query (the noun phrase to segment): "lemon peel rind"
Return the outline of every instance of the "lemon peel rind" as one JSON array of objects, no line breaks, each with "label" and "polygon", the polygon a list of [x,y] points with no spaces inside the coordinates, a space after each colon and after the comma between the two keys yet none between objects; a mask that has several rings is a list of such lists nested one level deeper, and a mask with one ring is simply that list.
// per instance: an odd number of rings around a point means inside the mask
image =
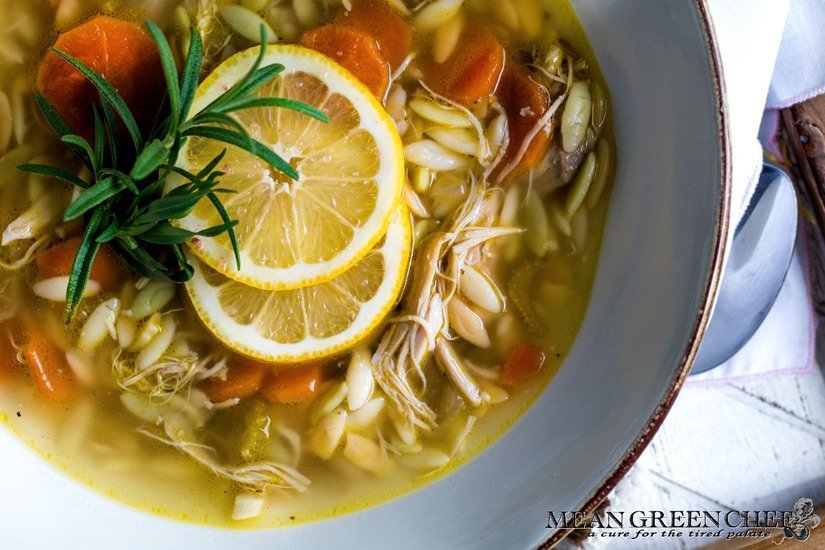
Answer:
[{"label": "lemon peel rind", "polygon": [[[289,58],[300,58],[315,68],[314,75],[323,70],[323,81],[331,93],[337,93],[352,101],[355,88],[362,103],[351,101],[361,120],[361,127],[373,136],[382,162],[377,174],[370,179],[381,182],[392,182],[393,186],[380,184],[374,213],[366,224],[360,226],[355,238],[331,261],[309,264],[301,263],[285,268],[259,266],[245,254],[241,242],[241,270],[238,270],[232,250],[221,245],[213,238],[198,238],[196,247],[190,244],[189,249],[197,258],[226,277],[261,290],[291,290],[332,280],[346,271],[372,250],[387,230],[397,205],[401,203],[405,168],[402,143],[395,126],[381,104],[369,90],[345,69],[327,57],[302,47],[293,45],[268,45],[262,66],[281,62],[287,66]],[[260,47],[254,47],[232,56],[213,71],[199,87],[192,109],[193,116],[225,91],[219,83],[230,85],[242,78],[259,54]],[[192,216],[177,221],[174,225],[196,232],[204,230],[212,224]],[[307,72],[307,63],[298,67],[286,68],[281,76],[296,72]]]},{"label": "lemon peel rind", "polygon": [[191,281],[185,285],[190,300],[201,322],[214,337],[233,351],[254,359],[273,363],[294,364],[331,357],[346,351],[374,332],[397,304],[404,287],[411,258],[412,242],[412,225],[407,207],[402,207],[394,213],[386,235],[386,240],[380,251],[384,255],[385,275],[373,298],[362,304],[358,315],[346,330],[329,338],[309,338],[297,343],[277,343],[264,337],[248,326],[242,325],[224,313],[219,322],[206,311],[224,312],[218,298],[217,288],[209,284],[197,267]]}]

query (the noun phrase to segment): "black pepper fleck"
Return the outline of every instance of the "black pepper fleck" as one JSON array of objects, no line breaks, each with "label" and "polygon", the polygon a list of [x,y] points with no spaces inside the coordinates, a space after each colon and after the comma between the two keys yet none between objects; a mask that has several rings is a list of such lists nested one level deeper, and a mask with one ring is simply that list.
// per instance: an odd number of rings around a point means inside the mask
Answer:
[{"label": "black pepper fleck", "polygon": [[17,417],[22,417],[22,413],[19,411],[17,411],[16,414]]}]

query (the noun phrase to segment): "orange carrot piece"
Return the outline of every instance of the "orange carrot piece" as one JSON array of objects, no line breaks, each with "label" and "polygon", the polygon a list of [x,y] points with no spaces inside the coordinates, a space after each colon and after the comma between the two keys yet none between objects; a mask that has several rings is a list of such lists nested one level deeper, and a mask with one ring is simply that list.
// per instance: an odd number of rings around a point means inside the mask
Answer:
[{"label": "orange carrot piece", "polygon": [[218,403],[234,399],[240,399],[254,395],[259,391],[268,372],[268,368],[263,364],[244,359],[240,359],[231,363],[228,367],[226,380],[212,378],[206,380],[200,384],[200,388],[212,402]]},{"label": "orange carrot piece", "polygon": [[306,32],[300,39],[300,44],[328,56],[348,70],[359,80],[375,95],[380,98],[384,96],[389,85],[390,69],[388,62],[380,52],[377,41],[369,34],[351,27],[337,24],[329,24]]},{"label": "orange carrot piece", "polygon": [[413,27],[384,0],[353,0],[351,9],[341,8],[334,19],[334,23],[349,26],[367,33],[375,39],[382,54],[389,63],[393,70],[398,69],[410,53],[412,48],[413,32]]},{"label": "orange carrot piece", "polygon": [[[165,88],[164,77],[157,47],[149,36],[135,24],[106,16],[98,16],[60,35],[53,47],[80,60],[104,76],[118,91],[132,111],[139,123],[146,127],[152,123],[163,98]],[[53,52],[48,52],[42,61],[37,76],[36,88],[53,106],[73,131],[88,139],[93,138],[93,105],[99,101],[99,95],[95,87],[74,67]]]},{"label": "orange carrot piece", "polygon": [[550,96],[546,87],[531,77],[525,68],[511,64],[505,70],[497,94],[499,100],[507,115],[509,134],[509,144],[505,154],[493,176],[497,177],[505,168],[510,168],[504,178],[510,179],[522,172],[540,163],[548,149],[550,141],[549,123],[547,129],[540,130],[528,145],[520,159],[519,155],[525,142],[539,121],[548,111],[550,104]]},{"label": "orange carrot piece", "polygon": [[[38,269],[37,280],[70,275],[74,259],[81,242],[80,237],[75,237],[51,247],[38,255],[35,259]],[[96,281],[106,290],[112,291],[116,289],[122,279],[123,273],[122,265],[110,247],[104,244],[100,248],[97,254],[90,273],[90,279]]]},{"label": "orange carrot piece", "polygon": [[540,371],[545,360],[545,355],[543,351],[537,348],[524,343],[519,343],[513,350],[508,357],[505,363],[500,380],[501,384],[509,386],[516,385],[524,381],[537,375]]},{"label": "orange carrot piece", "polygon": [[321,384],[323,376],[323,365],[319,363],[312,363],[304,366],[291,368],[271,375],[264,383],[261,389],[262,394],[271,401],[286,404],[292,404],[302,402],[316,394]]},{"label": "orange carrot piece", "polygon": [[29,326],[26,331],[26,342],[23,347],[22,356],[30,372],[35,388],[45,397],[54,401],[66,401],[75,395],[76,389],[73,379],[73,375],[62,351],[40,328]]},{"label": "orange carrot piece", "polygon": [[431,59],[424,64],[424,81],[440,94],[466,106],[470,106],[489,97],[495,93],[505,65],[505,50],[488,27],[478,23],[467,25],[462,32],[456,50],[445,62],[440,64]]}]

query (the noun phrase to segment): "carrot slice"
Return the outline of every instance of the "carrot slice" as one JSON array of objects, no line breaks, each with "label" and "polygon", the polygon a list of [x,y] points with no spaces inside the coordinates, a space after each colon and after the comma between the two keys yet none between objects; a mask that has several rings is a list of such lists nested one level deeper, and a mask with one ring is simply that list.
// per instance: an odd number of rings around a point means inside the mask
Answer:
[{"label": "carrot slice", "polygon": [[328,56],[348,70],[359,80],[366,85],[371,92],[379,98],[384,96],[389,85],[390,69],[387,61],[380,52],[377,41],[369,34],[351,27],[337,24],[329,24],[306,32],[300,39],[300,44]]},{"label": "carrot slice", "polygon": [[[74,259],[81,242],[81,237],[75,237],[51,247],[38,255],[36,261],[38,272],[37,276],[38,280],[70,275]],[[90,279],[96,281],[106,290],[112,291],[116,289],[122,279],[123,271],[121,264],[110,247],[104,244],[100,248],[97,254],[90,273]]]},{"label": "carrot slice", "polygon": [[222,380],[213,378],[205,380],[199,387],[213,403],[218,403],[234,399],[240,399],[254,395],[259,391],[268,372],[268,368],[264,365],[250,360],[241,359],[233,362],[228,367],[226,380]]},{"label": "carrot slice", "polygon": [[500,380],[501,384],[509,386],[516,385],[524,381],[537,375],[540,371],[545,359],[545,355],[543,351],[537,348],[524,343],[519,343],[513,350],[508,357],[505,363]]},{"label": "carrot slice", "polygon": [[431,59],[424,64],[424,80],[438,93],[464,105],[469,106],[487,98],[495,93],[505,65],[505,50],[489,28],[480,23],[466,25],[459,39],[459,47],[445,62],[440,64]]},{"label": "carrot slice", "polygon": [[397,69],[405,60],[410,53],[412,47],[413,29],[385,0],[354,0],[349,10],[343,7],[339,10],[333,23],[349,26],[367,33],[375,39],[382,54],[393,69]]},{"label": "carrot slice", "polygon": [[537,81],[522,67],[510,64],[505,70],[497,94],[499,100],[507,115],[509,134],[509,143],[505,154],[493,176],[497,177],[506,168],[508,173],[502,174],[508,179],[515,177],[520,173],[540,163],[548,149],[550,141],[550,125],[538,132],[526,148],[523,155],[519,157],[525,142],[541,118],[546,114],[550,104],[550,97],[547,88]]},{"label": "carrot slice", "polygon": [[319,363],[313,363],[308,365],[281,371],[270,376],[264,383],[260,392],[270,401],[287,404],[299,403],[315,395],[319,388],[323,377],[323,365]]},{"label": "carrot slice", "polygon": [[[165,88],[164,76],[157,48],[152,39],[135,24],[106,16],[98,16],[60,35],[53,47],[78,59],[104,76],[121,95],[138,121],[146,128],[151,124],[162,101]],[[38,90],[52,105],[73,131],[88,139],[92,139],[93,127],[93,105],[99,101],[99,95],[95,87],[75,68],[56,54],[50,51],[44,57],[39,68],[36,85]]]},{"label": "carrot slice", "polygon": [[23,347],[22,356],[30,372],[35,388],[48,399],[56,401],[64,401],[74,397],[76,390],[71,370],[62,351],[40,328],[29,325],[26,331],[26,342]]}]

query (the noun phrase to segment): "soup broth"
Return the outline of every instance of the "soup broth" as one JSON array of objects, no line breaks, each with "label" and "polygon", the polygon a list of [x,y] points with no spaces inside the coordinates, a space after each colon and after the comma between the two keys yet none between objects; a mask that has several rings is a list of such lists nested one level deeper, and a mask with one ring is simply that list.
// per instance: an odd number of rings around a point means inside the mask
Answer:
[{"label": "soup broth", "polygon": [[[583,32],[567,0],[467,0],[463,2],[399,0],[239,0],[59,0],[22,2],[0,0],[8,25],[0,33],[0,344],[0,413],[5,426],[61,470],[99,492],[134,507],[179,520],[232,528],[265,528],[297,524],[355,511],[397,497],[452,471],[488,447],[530,406],[561,366],[583,318],[593,280],[609,193],[614,154],[607,89]],[[148,19],[158,23],[181,67],[194,27],[205,43],[201,80],[227,59],[255,45],[261,20],[281,43],[304,43],[332,56],[306,35],[329,24],[358,28],[357,11],[389,12],[410,28],[411,43],[398,54],[375,36],[390,71],[375,103],[387,112],[403,142],[406,179],[397,233],[411,242],[403,293],[394,297],[392,310],[346,349],[317,354],[310,360],[271,361],[231,339],[198,308],[199,292],[168,281],[151,280],[127,269],[109,248],[113,283],[98,280],[93,268],[87,294],[67,324],[63,317],[69,273],[51,272],[45,253],[83,235],[90,215],[64,222],[64,212],[80,193],[53,178],[16,169],[20,164],[54,165],[90,183],[94,177],[48,126],[35,103],[40,62],[58,36],[101,14],[140,25]],[[478,50],[487,62],[500,46],[502,66],[492,71],[492,90],[471,98],[483,84],[449,80]],[[204,289],[220,288],[231,274],[190,255]],[[187,163],[209,146],[201,136],[182,149]],[[250,121],[249,132],[257,138],[266,132]],[[384,248],[385,274],[393,255]],[[392,239],[392,227],[374,251]],[[265,116],[254,110],[242,123]],[[308,301],[302,315],[322,304]],[[227,160],[227,186],[235,185]],[[416,299],[430,307],[409,308]],[[492,50],[480,43],[487,32]]]}]

